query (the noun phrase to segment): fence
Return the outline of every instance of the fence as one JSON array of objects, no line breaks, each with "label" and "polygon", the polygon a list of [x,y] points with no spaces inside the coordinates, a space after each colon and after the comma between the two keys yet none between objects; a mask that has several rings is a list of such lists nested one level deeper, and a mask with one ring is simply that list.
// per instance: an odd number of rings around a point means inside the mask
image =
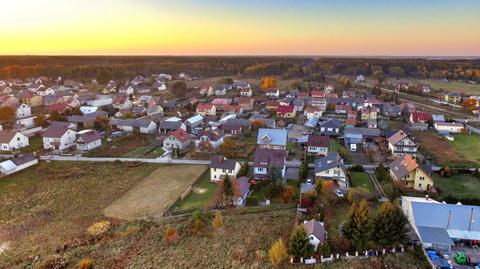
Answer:
[{"label": "fence", "polygon": [[[352,253],[348,252],[341,254],[340,253],[332,254],[329,256],[322,256],[318,259],[311,257],[307,259],[300,258],[300,264],[314,264],[321,263],[332,262],[336,260],[347,259],[359,259],[371,257],[381,256],[389,254],[402,253],[406,252],[404,246],[396,248],[383,248],[379,250],[374,250],[356,251]],[[291,258],[290,263],[295,264],[293,258]]]}]

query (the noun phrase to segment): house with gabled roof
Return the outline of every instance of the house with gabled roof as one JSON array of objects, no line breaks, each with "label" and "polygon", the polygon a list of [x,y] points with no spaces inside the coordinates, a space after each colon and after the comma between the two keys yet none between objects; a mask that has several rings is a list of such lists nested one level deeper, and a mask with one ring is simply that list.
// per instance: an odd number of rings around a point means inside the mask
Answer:
[{"label": "house with gabled roof", "polygon": [[295,118],[296,114],[296,111],[295,106],[291,105],[279,105],[277,108],[277,117],[286,118]]},{"label": "house with gabled roof", "polygon": [[324,222],[320,222],[314,219],[312,219],[308,221],[304,221],[304,229],[310,242],[314,247],[314,251],[317,251],[319,245],[327,241],[327,233],[326,231]]},{"label": "house with gabled roof", "polygon": [[396,181],[401,183],[404,187],[420,191],[425,191],[430,189],[433,185],[433,181],[430,175],[422,169],[412,157],[411,155],[405,154],[394,161],[389,165],[389,169],[392,179]]},{"label": "house with gabled roof", "polygon": [[0,131],[0,151],[12,151],[20,149],[29,146],[29,138],[23,134],[17,131],[13,131],[5,130],[4,131]]},{"label": "house with gabled roof", "polygon": [[344,167],[343,160],[337,152],[331,152],[324,157],[320,159],[315,160],[314,172],[316,180],[333,180],[339,187],[344,188],[349,188],[349,180],[346,171]]},{"label": "house with gabled roof", "polygon": [[415,157],[418,149],[418,145],[417,144],[412,137],[402,130],[400,130],[391,136],[387,138],[388,143],[388,147],[393,156],[397,157],[402,156],[406,154],[409,154]]},{"label": "house with gabled roof", "polygon": [[253,110],[254,102],[253,98],[249,97],[243,97],[243,96],[239,98],[238,101],[239,107],[240,105],[243,109],[244,110]]},{"label": "house with gabled roof", "polygon": [[285,168],[286,156],[286,151],[284,150],[273,149],[261,148],[257,148],[254,154],[253,168],[254,174],[254,178],[259,180],[266,179],[268,176],[270,169],[274,168],[278,170],[283,178],[285,176],[286,166]]},{"label": "house with gabled roof", "polygon": [[330,144],[330,140],[328,136],[309,135],[308,138],[307,147],[307,151],[308,153],[317,155],[326,156],[328,153],[328,149]]},{"label": "house with gabled roof", "polygon": [[184,130],[180,128],[170,133],[163,141],[163,147],[171,149],[177,149],[182,150],[186,148],[190,145],[191,141],[191,135]]},{"label": "house with gabled roof", "polygon": [[284,129],[276,129],[260,128],[258,132],[257,140],[257,144],[259,148],[266,149],[271,149],[286,150],[287,139],[288,131]]},{"label": "house with gabled roof", "polygon": [[88,130],[83,130],[78,132],[77,134],[76,147],[78,150],[87,151],[94,149],[101,146],[102,145],[101,136],[99,132],[93,129],[86,129]]},{"label": "house with gabled roof", "polygon": [[210,179],[212,182],[216,182],[222,179],[226,176],[230,178],[235,178],[241,167],[240,163],[237,161],[232,159],[228,159],[222,156],[218,155],[213,155],[210,161]]},{"label": "house with gabled roof", "polygon": [[320,131],[321,135],[335,137],[333,136],[338,136],[339,132],[340,132],[340,128],[342,125],[342,124],[339,120],[335,119],[328,119],[328,120],[321,123],[320,124]]},{"label": "house with gabled roof", "polygon": [[220,145],[222,145],[224,141],[224,133],[222,130],[218,129],[212,130],[214,129],[208,128],[207,129],[201,132],[195,136],[195,151],[200,152],[210,152],[214,151],[218,149]]},{"label": "house with gabled roof", "polygon": [[216,115],[216,106],[210,103],[199,103],[196,108],[196,113],[200,115],[205,116],[211,115],[212,116]]},{"label": "house with gabled roof", "polygon": [[61,151],[73,147],[75,144],[77,131],[71,129],[67,126],[57,125],[50,125],[42,135],[44,149],[48,150],[52,149]]}]

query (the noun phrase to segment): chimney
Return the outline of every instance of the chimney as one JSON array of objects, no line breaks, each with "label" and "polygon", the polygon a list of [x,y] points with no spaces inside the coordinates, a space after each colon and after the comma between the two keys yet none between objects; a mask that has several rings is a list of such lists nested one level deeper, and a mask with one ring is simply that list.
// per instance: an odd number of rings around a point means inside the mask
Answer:
[{"label": "chimney", "polygon": [[468,231],[472,230],[471,229],[471,225],[473,221],[473,208],[472,206],[471,210],[469,223],[469,227]]}]

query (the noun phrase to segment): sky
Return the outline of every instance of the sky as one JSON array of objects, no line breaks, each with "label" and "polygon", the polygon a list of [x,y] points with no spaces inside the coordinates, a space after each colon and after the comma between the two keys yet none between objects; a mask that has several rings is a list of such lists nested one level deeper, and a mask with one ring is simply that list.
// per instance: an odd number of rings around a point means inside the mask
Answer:
[{"label": "sky", "polygon": [[480,0],[390,0],[256,0],[37,0],[0,0],[0,55],[327,55],[350,56],[480,56]]}]

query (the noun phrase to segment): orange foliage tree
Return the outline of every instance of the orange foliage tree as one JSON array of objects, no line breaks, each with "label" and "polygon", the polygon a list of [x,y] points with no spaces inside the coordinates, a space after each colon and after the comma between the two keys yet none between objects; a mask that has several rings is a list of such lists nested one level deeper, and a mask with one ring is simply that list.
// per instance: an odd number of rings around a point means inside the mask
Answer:
[{"label": "orange foliage tree", "polygon": [[172,243],[177,241],[178,239],[178,235],[177,230],[173,227],[167,227],[167,229],[165,231],[165,239],[168,243]]},{"label": "orange foliage tree", "polygon": [[262,78],[262,86],[261,86],[263,90],[273,89],[278,87],[278,83],[277,79],[276,79],[272,76],[267,76]]},{"label": "orange foliage tree", "polygon": [[284,203],[288,203],[286,202],[290,201],[293,196],[294,192],[294,190],[292,186],[284,186],[280,194],[280,198],[282,199]]},{"label": "orange foliage tree", "polygon": [[472,98],[468,98],[470,99],[466,99],[463,103],[463,106],[466,110],[471,111],[475,110],[477,107],[477,100]]},{"label": "orange foliage tree", "polygon": [[260,128],[264,127],[264,125],[265,125],[263,121],[259,120],[256,120],[252,122],[252,129],[253,131],[257,131]]}]

